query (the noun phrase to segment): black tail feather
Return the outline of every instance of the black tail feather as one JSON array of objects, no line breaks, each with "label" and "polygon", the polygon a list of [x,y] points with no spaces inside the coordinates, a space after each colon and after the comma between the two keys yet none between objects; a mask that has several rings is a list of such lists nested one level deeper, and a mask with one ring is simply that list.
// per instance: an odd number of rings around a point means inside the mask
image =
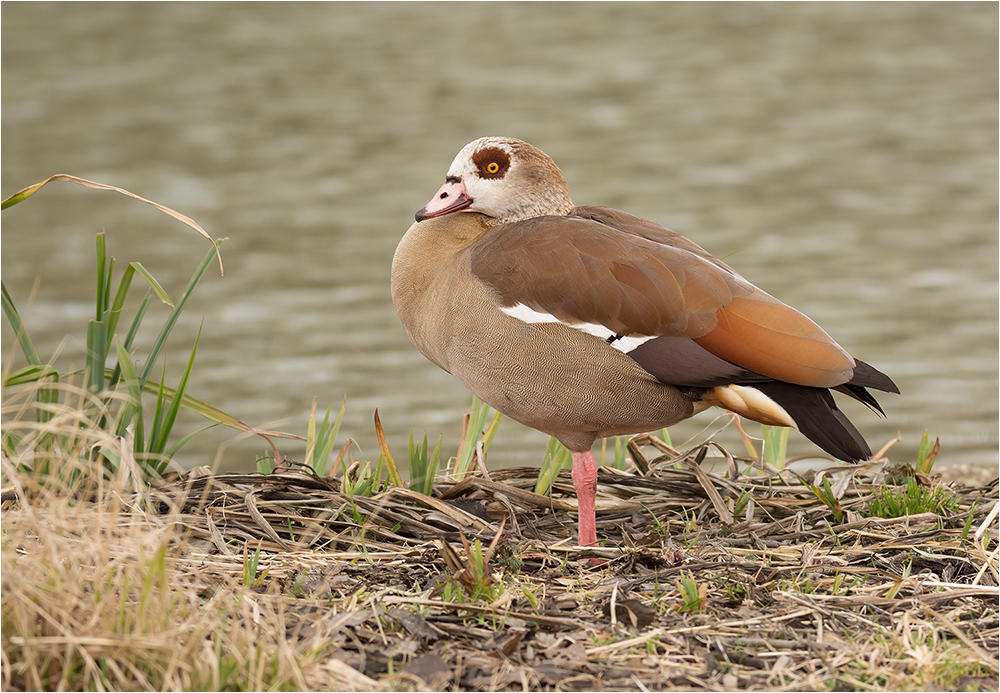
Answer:
[{"label": "black tail feather", "polygon": [[800,432],[826,452],[838,459],[850,462],[864,461],[871,457],[871,449],[859,431],[837,407],[831,392],[827,389],[803,386],[777,381],[753,383],[754,388],[758,389],[782,406],[795,422]]},{"label": "black tail feather", "polygon": [[868,387],[887,392],[899,394],[898,386],[886,375],[869,364],[861,360],[855,359],[855,367],[853,377],[847,384],[858,387]]},{"label": "black tail feather", "polygon": [[[853,462],[870,459],[871,450],[861,434],[838,408],[829,389],[805,386],[774,380],[717,357],[692,340],[678,337],[661,336],[644,343],[628,353],[637,363],[661,381],[683,389],[688,388],[699,390],[732,384],[743,385],[758,389],[783,407],[795,422],[800,432],[829,454],[838,459]],[[899,394],[898,388],[890,378],[866,362],[855,359],[855,368],[849,381],[833,388],[859,401],[883,416],[884,412],[875,398],[866,388]],[[692,399],[698,399],[698,392],[691,392]]]},{"label": "black tail feather", "polygon": [[866,390],[867,387],[887,392],[899,394],[898,388],[890,378],[867,363],[856,359],[856,364],[851,381],[833,388],[861,402],[884,417],[884,412],[874,396]]},{"label": "black tail feather", "polygon": [[855,399],[861,402],[877,413],[884,417],[885,414],[878,402],[871,393],[870,393],[863,387],[851,384],[850,382],[836,387],[834,389]]}]

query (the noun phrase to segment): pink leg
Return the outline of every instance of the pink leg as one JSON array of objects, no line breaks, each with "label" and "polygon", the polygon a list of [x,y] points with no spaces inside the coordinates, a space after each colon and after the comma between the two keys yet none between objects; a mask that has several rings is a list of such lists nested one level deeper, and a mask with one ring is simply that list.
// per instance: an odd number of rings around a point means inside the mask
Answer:
[{"label": "pink leg", "polygon": [[573,467],[572,474],[578,501],[578,545],[583,546],[597,545],[595,506],[597,474],[597,466],[591,450],[582,452],[572,452]]}]

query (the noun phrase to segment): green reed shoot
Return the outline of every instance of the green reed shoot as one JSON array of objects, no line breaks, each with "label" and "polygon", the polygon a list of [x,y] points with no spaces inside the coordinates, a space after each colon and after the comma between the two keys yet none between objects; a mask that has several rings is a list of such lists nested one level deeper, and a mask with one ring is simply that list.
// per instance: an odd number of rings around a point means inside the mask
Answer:
[{"label": "green reed shoot", "polygon": [[[490,575],[489,564],[502,534],[503,524],[488,547],[484,548],[480,539],[476,538],[471,544],[462,532],[459,533],[467,558],[463,560],[445,538],[439,539],[442,557],[452,573],[453,582],[457,583],[473,601],[479,600],[496,601],[503,589],[503,584],[494,583]],[[444,595],[447,600],[456,601],[461,599],[461,593],[455,590]]]},{"label": "green reed shoot", "polygon": [[893,518],[924,513],[934,513],[940,515],[957,511],[959,506],[957,498],[949,491],[940,487],[931,489],[921,486],[914,477],[910,477],[905,488],[895,487],[882,487],[875,490],[866,515],[887,518]]},{"label": "green reed shoot", "polygon": [[679,610],[694,614],[698,614],[702,612],[707,598],[707,584],[699,585],[691,572],[684,573],[677,579],[676,583],[681,600]]},{"label": "green reed shoot", "polygon": [[408,450],[410,481],[410,488],[428,496],[433,495],[433,485],[440,467],[440,454],[444,435],[439,435],[439,439],[433,450],[428,454],[428,439],[425,431],[421,447],[414,446],[412,427],[409,433]]},{"label": "green reed shoot", "polygon": [[786,427],[762,425],[761,430],[762,449],[759,456],[752,439],[741,427],[739,430],[745,446],[750,456],[764,461],[779,469],[783,469],[787,461],[787,442],[790,429]]},{"label": "green reed shoot", "polygon": [[555,438],[550,437],[536,483],[533,491],[540,495],[546,495],[549,491],[551,485],[561,470],[571,464],[571,452]]},{"label": "green reed shoot", "polygon": [[254,553],[249,554],[248,549],[248,545],[244,545],[243,570],[242,585],[246,588],[262,585],[267,573],[266,569],[259,577],[257,574],[260,556],[262,542],[258,542],[258,546]]},{"label": "green reed shoot", "polygon": [[343,493],[350,495],[356,495],[370,497],[382,490],[387,480],[384,475],[387,471],[383,469],[385,462],[385,455],[380,455],[374,468],[368,460],[356,462],[347,468],[347,460],[343,461],[344,470],[343,479]]},{"label": "green reed shoot", "polygon": [[963,544],[966,542],[973,523],[975,511],[978,504],[978,500],[973,502],[968,512],[968,517],[963,527],[961,538]]},{"label": "green reed shoot", "polygon": [[902,574],[895,584],[889,589],[885,596],[889,599],[895,599],[904,583],[909,576],[911,572],[914,557],[910,556],[903,565]]},{"label": "green reed shoot", "polygon": [[480,538],[476,538],[470,545],[466,539],[465,544],[468,560],[468,566],[474,587],[470,595],[472,600],[482,599],[493,600],[497,598],[499,594],[490,577],[489,564],[489,551],[485,552]]},{"label": "green reed shoot", "polygon": [[[609,465],[606,459],[607,438],[601,440],[602,443],[601,466],[608,466],[620,471],[625,471],[627,467],[627,436],[614,436],[614,448],[612,460]],[[665,429],[660,430],[665,432]]]},{"label": "green reed shoot", "polygon": [[393,457],[390,451],[386,437],[379,416],[377,408],[374,414],[374,420],[375,430],[379,446],[382,454],[379,459],[379,470],[384,460],[387,467],[389,478],[395,486],[402,488],[403,484]]},{"label": "green reed shoot", "polygon": [[330,419],[334,404],[332,401],[324,416],[323,422],[317,425],[317,401],[314,397],[307,429],[307,450],[304,464],[313,469],[319,476],[327,476],[333,463],[332,457],[337,436],[340,430],[346,408],[346,397],[335,420],[331,422]]},{"label": "green reed shoot", "polygon": [[733,515],[737,516],[743,513],[748,507],[753,498],[753,487],[751,484],[747,484],[741,492],[739,498],[737,498],[734,504]]},{"label": "green reed shoot", "polygon": [[821,500],[831,511],[835,520],[838,524],[843,522],[844,516],[844,511],[832,488],[829,477],[823,476],[823,487],[809,484],[805,484],[817,499]]},{"label": "green reed shoot", "polygon": [[[93,446],[87,456],[111,474],[118,474],[123,465],[134,465],[138,475],[149,481],[162,475],[172,457],[194,434],[190,434],[168,446],[181,405],[215,422],[242,427],[235,419],[186,395],[201,330],[176,388],[165,386],[166,364],[160,357],[180,313],[217,253],[222,241],[216,242],[195,270],[181,296],[174,302],[151,274],[138,262],[127,263],[116,283],[115,258],[108,255],[104,232],[96,235],[96,283],[93,318],[86,325],[84,368],[61,373],[54,365],[42,362],[5,284],[2,288],[4,314],[14,332],[27,365],[4,376],[3,387],[33,387],[35,405],[22,407],[14,421],[6,422],[3,435],[4,449],[13,457],[30,460],[35,472],[45,476],[53,471],[52,465],[60,456],[55,451],[69,449],[79,442],[73,434],[51,432],[16,423],[31,415],[39,424],[50,420],[57,414],[79,406],[79,419],[128,443],[112,451],[105,443]],[[132,348],[154,295],[171,308],[148,353],[137,359]],[[149,287],[128,321],[124,323],[126,302],[136,273]],[[3,202],[5,208],[22,201],[42,186],[44,182],[20,192]],[[62,175],[53,179],[69,180],[91,187],[111,189],[136,198],[129,192]],[[150,203],[207,236],[197,224],[173,211]],[[147,418],[143,395],[154,395],[152,416]],[[160,368],[160,383],[151,378],[153,368]],[[141,373],[134,365],[138,359],[144,363]],[[88,393],[80,397],[76,383]]]},{"label": "green reed shoot", "polygon": [[918,450],[916,472],[928,475],[931,473],[935,461],[940,451],[940,439],[936,437],[933,443],[929,442],[928,431],[929,430],[925,429]]},{"label": "green reed shoot", "polygon": [[769,463],[779,469],[783,469],[786,463],[787,451],[787,443],[790,429],[786,427],[762,425],[761,430],[762,440],[763,438],[762,452],[763,460]]},{"label": "green reed shoot", "polygon": [[489,406],[473,395],[470,411],[466,418],[463,436],[456,458],[455,477],[460,480],[465,478],[475,458],[477,443],[481,438],[485,452],[488,450],[502,420],[503,416],[500,412],[495,412],[487,427],[486,423],[490,410]]}]

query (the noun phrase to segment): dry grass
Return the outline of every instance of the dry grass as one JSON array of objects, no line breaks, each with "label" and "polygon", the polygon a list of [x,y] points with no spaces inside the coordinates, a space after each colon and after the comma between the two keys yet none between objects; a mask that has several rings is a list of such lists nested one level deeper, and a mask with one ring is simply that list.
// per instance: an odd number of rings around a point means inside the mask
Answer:
[{"label": "dry grass", "polygon": [[[800,480],[789,474],[725,479],[660,459],[647,477],[604,472],[600,476],[598,522],[605,548],[573,548],[572,484],[563,472],[550,499],[530,493],[537,470],[517,469],[437,487],[445,501],[395,487],[369,498],[344,495],[339,480],[298,473],[198,476],[180,480],[144,495],[106,488],[84,499],[30,485],[5,461],[2,560],[3,689],[88,689],[588,690],[592,689],[803,690],[997,690],[998,663],[998,565],[995,523],[977,538],[997,495],[997,482],[971,489],[951,483],[952,510],[893,519],[862,517],[875,487],[886,480],[878,465],[841,473],[842,522]],[[503,521],[505,526],[477,600],[468,598],[442,556],[444,540],[462,563],[469,560],[461,538],[493,540]],[[474,560],[464,578],[476,575]]]},{"label": "dry grass", "polygon": [[190,549],[173,518],[152,515],[113,496],[99,503],[74,503],[64,498],[23,505],[3,516],[3,615],[4,689],[29,690],[267,689],[284,680],[289,688],[301,682],[296,653],[291,652],[283,638],[282,607],[275,602],[262,610],[236,580],[209,579],[190,563]]},{"label": "dry grass", "polygon": [[[601,469],[597,517],[604,548],[582,549],[573,546],[573,484],[565,471],[554,480],[550,497],[533,494],[538,469],[516,469],[435,484],[433,498],[402,487],[384,440],[382,452],[396,480],[386,489],[378,469],[381,465],[344,460],[339,471],[353,481],[294,472],[212,476],[200,472],[148,490],[146,479],[156,478],[183,439],[166,448],[174,415],[181,402],[210,419],[245,431],[253,429],[184,394],[195,349],[173,395],[147,378],[187,296],[212,261],[219,245],[198,265],[186,290],[161,328],[141,374],[136,372],[130,341],[137,331],[149,297],[138,308],[123,343],[118,322],[135,271],[160,295],[162,290],[138,263],[124,269],[112,300],[114,261],[97,235],[97,319],[87,323],[87,366],[82,373],[57,373],[37,355],[4,287],[4,313],[15,332],[28,366],[3,374],[2,508],[0,508],[0,687],[4,690],[998,690],[997,481],[965,487],[927,478],[937,448],[927,450],[915,473],[865,465],[828,471],[825,482],[738,459],[714,444],[679,455],[651,437],[632,439],[633,474]],[[326,465],[332,458],[340,420],[309,423],[309,457]],[[486,427],[484,406],[466,427],[464,463],[485,447],[500,418]],[[700,466],[711,445],[727,471],[713,477]],[[655,447],[670,454],[647,463],[640,445]],[[157,398],[150,416],[143,417],[143,391]],[[4,201],[5,208],[46,184],[31,187]],[[423,464],[433,469],[437,456],[423,448]],[[188,218],[154,204],[163,211],[205,233]],[[483,448],[472,444],[486,428]]]}]

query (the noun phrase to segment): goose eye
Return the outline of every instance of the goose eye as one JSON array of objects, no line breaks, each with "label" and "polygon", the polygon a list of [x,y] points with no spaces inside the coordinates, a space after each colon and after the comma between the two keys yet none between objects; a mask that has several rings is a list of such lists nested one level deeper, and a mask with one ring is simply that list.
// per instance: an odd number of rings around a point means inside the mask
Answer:
[{"label": "goose eye", "polygon": [[509,153],[496,147],[485,147],[474,152],[472,159],[472,163],[480,176],[487,179],[496,179],[503,178],[509,170],[511,165],[511,158]]}]

